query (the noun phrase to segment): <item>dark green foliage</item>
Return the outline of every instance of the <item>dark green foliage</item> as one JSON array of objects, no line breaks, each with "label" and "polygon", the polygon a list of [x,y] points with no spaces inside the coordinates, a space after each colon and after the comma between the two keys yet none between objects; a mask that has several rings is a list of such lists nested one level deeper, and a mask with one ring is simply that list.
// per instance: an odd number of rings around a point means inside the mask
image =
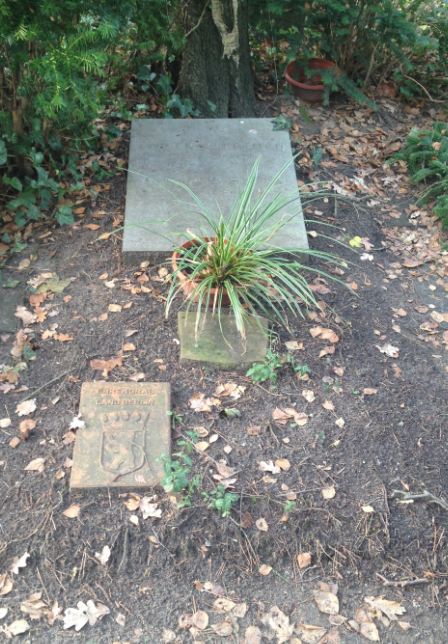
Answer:
[{"label": "dark green foliage", "polygon": [[409,56],[411,65],[408,73],[412,77],[403,77],[400,69],[395,73],[396,77],[402,76],[401,93],[406,96],[422,95],[427,96],[421,85],[434,96],[440,97],[448,100],[448,2],[444,0],[434,0],[430,2],[415,2],[411,4],[413,11],[410,17],[418,26],[420,31],[430,44],[426,47],[414,47]]},{"label": "dark green foliage", "polygon": [[[331,77],[326,79],[326,85],[333,90],[341,90],[355,100],[365,102],[360,86],[391,80],[395,81],[399,92],[408,97],[417,94],[425,94],[416,79],[439,94],[446,89],[448,82],[448,4],[442,0],[431,2],[420,0],[318,0],[310,2],[291,0],[250,0],[254,32],[254,41],[264,37],[272,42],[271,54],[283,63],[292,58],[305,59],[316,56],[333,60],[343,74],[335,79],[331,88]],[[290,44],[286,55],[284,45],[286,40]]]},{"label": "dark green foliage", "polygon": [[[67,190],[66,180],[73,172],[74,166],[69,157],[94,136],[93,121],[101,106],[102,92],[96,79],[103,77],[107,58],[107,50],[117,33],[118,24],[105,13],[101,15],[101,3],[97,3],[98,13],[89,13],[87,2],[29,2],[18,0],[0,0],[0,77],[1,83],[0,106],[1,145],[7,152],[3,183],[12,189],[7,206],[16,213],[16,223],[21,226],[28,220],[37,219],[43,211],[47,211]],[[55,209],[56,219],[61,223],[71,222],[71,213],[67,207]]]},{"label": "dark green foliage", "polygon": [[[132,116],[131,95],[137,111],[150,112],[151,97],[167,117],[192,117],[200,115],[190,100],[177,95],[180,54],[186,42],[183,27],[186,4],[177,0],[0,0],[0,152],[1,212],[12,212],[19,226],[44,214],[53,216],[61,224],[71,222],[70,195],[84,178],[77,169],[80,153],[97,148],[101,140],[120,134],[111,119],[127,119]],[[256,51],[262,41],[270,43],[263,51],[264,60],[274,60],[277,79],[290,58],[308,59],[315,55],[329,58],[337,64],[336,73],[323,73],[327,96],[332,91],[342,91],[358,102],[373,105],[362,90],[365,86],[392,79],[403,96],[411,98],[416,95],[448,96],[448,3],[444,0],[315,0],[248,0],[253,44]],[[108,125],[97,123],[107,106]],[[277,120],[276,127],[288,127],[287,120]],[[96,170],[98,179],[104,178],[104,170],[98,166]],[[218,106],[209,103],[210,114],[214,114]],[[438,201],[437,212],[446,207]]]},{"label": "dark green foliage", "polygon": [[[140,68],[165,59],[171,48],[181,41],[172,24],[172,6],[178,3],[167,0],[125,0],[121,1],[91,0],[38,0],[31,2],[24,0],[0,0],[0,171],[9,196],[8,208],[15,213],[18,226],[37,218],[44,212],[53,213],[59,223],[71,223],[72,217],[69,205],[58,206],[58,201],[74,188],[79,177],[75,163],[81,151],[91,148],[96,144],[100,133],[94,122],[110,98],[107,91],[137,66],[136,57]],[[186,107],[174,105],[173,110]]]},{"label": "dark green foliage", "polygon": [[441,220],[444,228],[448,228],[448,123],[438,122],[429,130],[412,130],[409,135],[402,150],[393,158],[406,162],[413,183],[426,185],[419,199],[420,203],[429,203],[434,202],[434,212]]}]

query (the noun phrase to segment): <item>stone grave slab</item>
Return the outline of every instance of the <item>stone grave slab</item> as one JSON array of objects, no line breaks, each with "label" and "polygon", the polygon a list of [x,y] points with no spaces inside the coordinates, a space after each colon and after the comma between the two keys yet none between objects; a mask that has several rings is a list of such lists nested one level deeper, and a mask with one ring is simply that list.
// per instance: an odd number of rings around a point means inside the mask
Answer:
[{"label": "stone grave slab", "polygon": [[283,193],[296,199],[278,216],[291,215],[291,220],[273,239],[273,243],[288,249],[308,248],[308,244],[293,161],[288,131],[275,131],[270,118],[248,118],[244,119],[139,119],[132,122],[123,243],[123,256],[126,264],[131,265],[147,260],[159,260],[167,256],[176,245],[185,240],[186,228],[200,232],[208,229],[194,208],[191,199],[183,189],[173,184],[171,180],[179,181],[189,186],[215,215],[228,213],[244,185],[256,159],[261,158],[256,194],[262,191],[286,162],[292,162],[271,194]]},{"label": "stone grave slab", "polygon": [[264,360],[269,346],[268,323],[264,318],[260,318],[261,325],[254,320],[247,321],[246,340],[243,344],[243,342],[236,328],[234,319],[231,313],[226,312],[221,315],[221,327],[217,316],[208,315],[201,324],[200,331],[196,339],[195,334],[195,310],[178,312],[178,328],[181,350],[180,357],[181,361],[191,360],[226,368],[245,366]]},{"label": "stone grave slab", "polygon": [[85,427],[78,429],[74,449],[70,486],[73,491],[94,488],[138,488],[152,486],[160,482],[163,476],[163,457],[170,455],[170,383],[87,382],[82,385],[79,411],[85,423]]},{"label": "stone grave slab", "polygon": [[14,288],[6,288],[0,285],[0,332],[11,333],[16,331],[19,325],[19,320],[15,315],[17,306],[24,304],[24,295],[23,286],[21,285]]}]

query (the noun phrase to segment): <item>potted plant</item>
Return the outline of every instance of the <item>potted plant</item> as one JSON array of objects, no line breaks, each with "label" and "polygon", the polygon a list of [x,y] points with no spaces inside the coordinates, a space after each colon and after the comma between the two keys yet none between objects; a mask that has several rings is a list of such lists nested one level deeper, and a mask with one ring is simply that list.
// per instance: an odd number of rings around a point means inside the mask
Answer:
[{"label": "potted plant", "polygon": [[[290,197],[272,192],[280,177],[290,164],[285,165],[256,199],[254,197],[259,165],[258,160],[253,166],[243,190],[228,217],[220,215],[217,219],[204,207],[200,200],[187,186],[183,185],[194,201],[208,229],[205,235],[189,231],[187,240],[176,248],[172,256],[172,277],[166,304],[167,316],[176,296],[182,292],[187,310],[196,307],[195,328],[197,334],[200,328],[201,319],[209,315],[216,315],[219,319],[225,309],[229,309],[233,314],[238,333],[244,340],[248,320],[261,319],[259,315],[287,326],[287,314],[304,317],[304,309],[318,305],[307,278],[313,274],[323,275],[322,269],[306,265],[306,256],[312,256],[325,261],[342,265],[342,261],[329,253],[308,249],[286,249],[275,245],[275,236],[295,215],[285,211],[299,196]],[[338,279],[333,276],[325,274],[330,279]]]},{"label": "potted plant", "polygon": [[336,66],[334,62],[326,59],[316,58],[311,58],[306,61],[292,60],[287,66],[285,72],[285,77],[288,83],[292,88],[294,95],[309,103],[324,102],[328,77],[333,76],[336,70]]},{"label": "potted plant", "polygon": [[361,105],[365,105],[377,111],[377,104],[363,93],[359,87],[332,61],[320,58],[311,58],[306,61],[293,60],[288,65],[285,71],[285,78],[293,90],[294,94],[303,100],[312,103],[319,102],[328,105],[331,92],[341,92]]}]

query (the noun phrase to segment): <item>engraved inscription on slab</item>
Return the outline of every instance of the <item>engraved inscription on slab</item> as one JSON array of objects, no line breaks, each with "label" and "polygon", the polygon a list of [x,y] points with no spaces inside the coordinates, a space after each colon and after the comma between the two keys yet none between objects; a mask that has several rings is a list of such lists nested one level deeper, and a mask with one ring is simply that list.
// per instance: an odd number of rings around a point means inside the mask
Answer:
[{"label": "engraved inscription on slab", "polygon": [[163,475],[163,458],[170,455],[170,383],[125,383],[87,382],[82,385],[80,405],[80,412],[86,426],[78,430],[74,450],[73,463],[70,484],[71,489],[82,489],[104,487],[136,488],[154,485],[160,481]]}]

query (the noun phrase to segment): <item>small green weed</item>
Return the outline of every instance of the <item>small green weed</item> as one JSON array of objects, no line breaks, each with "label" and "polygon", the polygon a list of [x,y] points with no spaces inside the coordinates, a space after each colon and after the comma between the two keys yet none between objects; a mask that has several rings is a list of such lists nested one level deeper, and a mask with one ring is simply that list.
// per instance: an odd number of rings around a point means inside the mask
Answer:
[{"label": "small green weed", "polygon": [[168,411],[167,413],[171,418],[172,429],[174,429],[179,425],[181,425],[183,420],[183,416],[172,411]]},{"label": "small green weed", "polygon": [[239,495],[235,493],[226,491],[226,488],[220,483],[212,492],[204,491],[202,494],[208,503],[208,507],[215,510],[224,518],[230,515],[231,509],[236,504],[239,499]]},{"label": "small green weed", "polygon": [[162,485],[166,493],[179,493],[184,491],[189,485],[191,468],[192,463],[190,458],[184,455],[183,458],[179,458],[179,460],[168,458],[164,459],[164,476],[162,480]]},{"label": "small green weed", "polygon": [[258,363],[254,363],[246,373],[247,377],[251,378],[253,382],[263,383],[269,381],[272,386],[276,385],[278,380],[278,372],[285,364],[290,366],[293,371],[303,377],[311,372],[307,364],[299,364],[293,354],[289,353],[281,355],[270,349],[266,355],[264,362]]},{"label": "small green weed", "polygon": [[293,123],[291,118],[286,116],[283,114],[279,114],[272,122],[274,131],[285,130],[289,130],[291,127]]},{"label": "small green weed", "polygon": [[191,476],[192,465],[192,461],[189,456],[183,453],[177,453],[177,459],[166,458],[164,461],[164,476],[162,480],[162,485],[166,493],[170,493],[179,495],[178,502],[178,508],[191,507],[192,503],[192,498],[194,494],[199,488],[202,482],[202,477],[198,475]]},{"label": "small green weed", "polygon": [[261,383],[268,381],[273,385],[277,384],[278,376],[277,371],[281,368],[283,363],[279,355],[270,349],[266,355],[264,362],[253,364],[246,373],[246,376],[250,378],[255,382]]},{"label": "small green weed", "polygon": [[177,458],[165,458],[163,463],[164,471],[164,475],[161,483],[166,493],[171,493],[179,495],[178,507],[191,507],[193,494],[200,486],[203,478],[199,475],[192,476],[192,472],[193,462],[189,454],[194,451],[194,445],[198,438],[196,431],[186,431],[187,438],[181,438],[177,444],[180,450],[173,455]]},{"label": "small green weed", "polygon": [[301,364],[297,362],[295,356],[292,354],[287,354],[287,362],[295,373],[301,375],[299,376],[303,377],[311,373],[310,367],[306,364]]},{"label": "small green weed", "polygon": [[291,500],[287,500],[289,501],[286,501],[283,507],[283,511],[285,515],[287,515],[291,513],[296,507],[296,505],[295,501]]}]

